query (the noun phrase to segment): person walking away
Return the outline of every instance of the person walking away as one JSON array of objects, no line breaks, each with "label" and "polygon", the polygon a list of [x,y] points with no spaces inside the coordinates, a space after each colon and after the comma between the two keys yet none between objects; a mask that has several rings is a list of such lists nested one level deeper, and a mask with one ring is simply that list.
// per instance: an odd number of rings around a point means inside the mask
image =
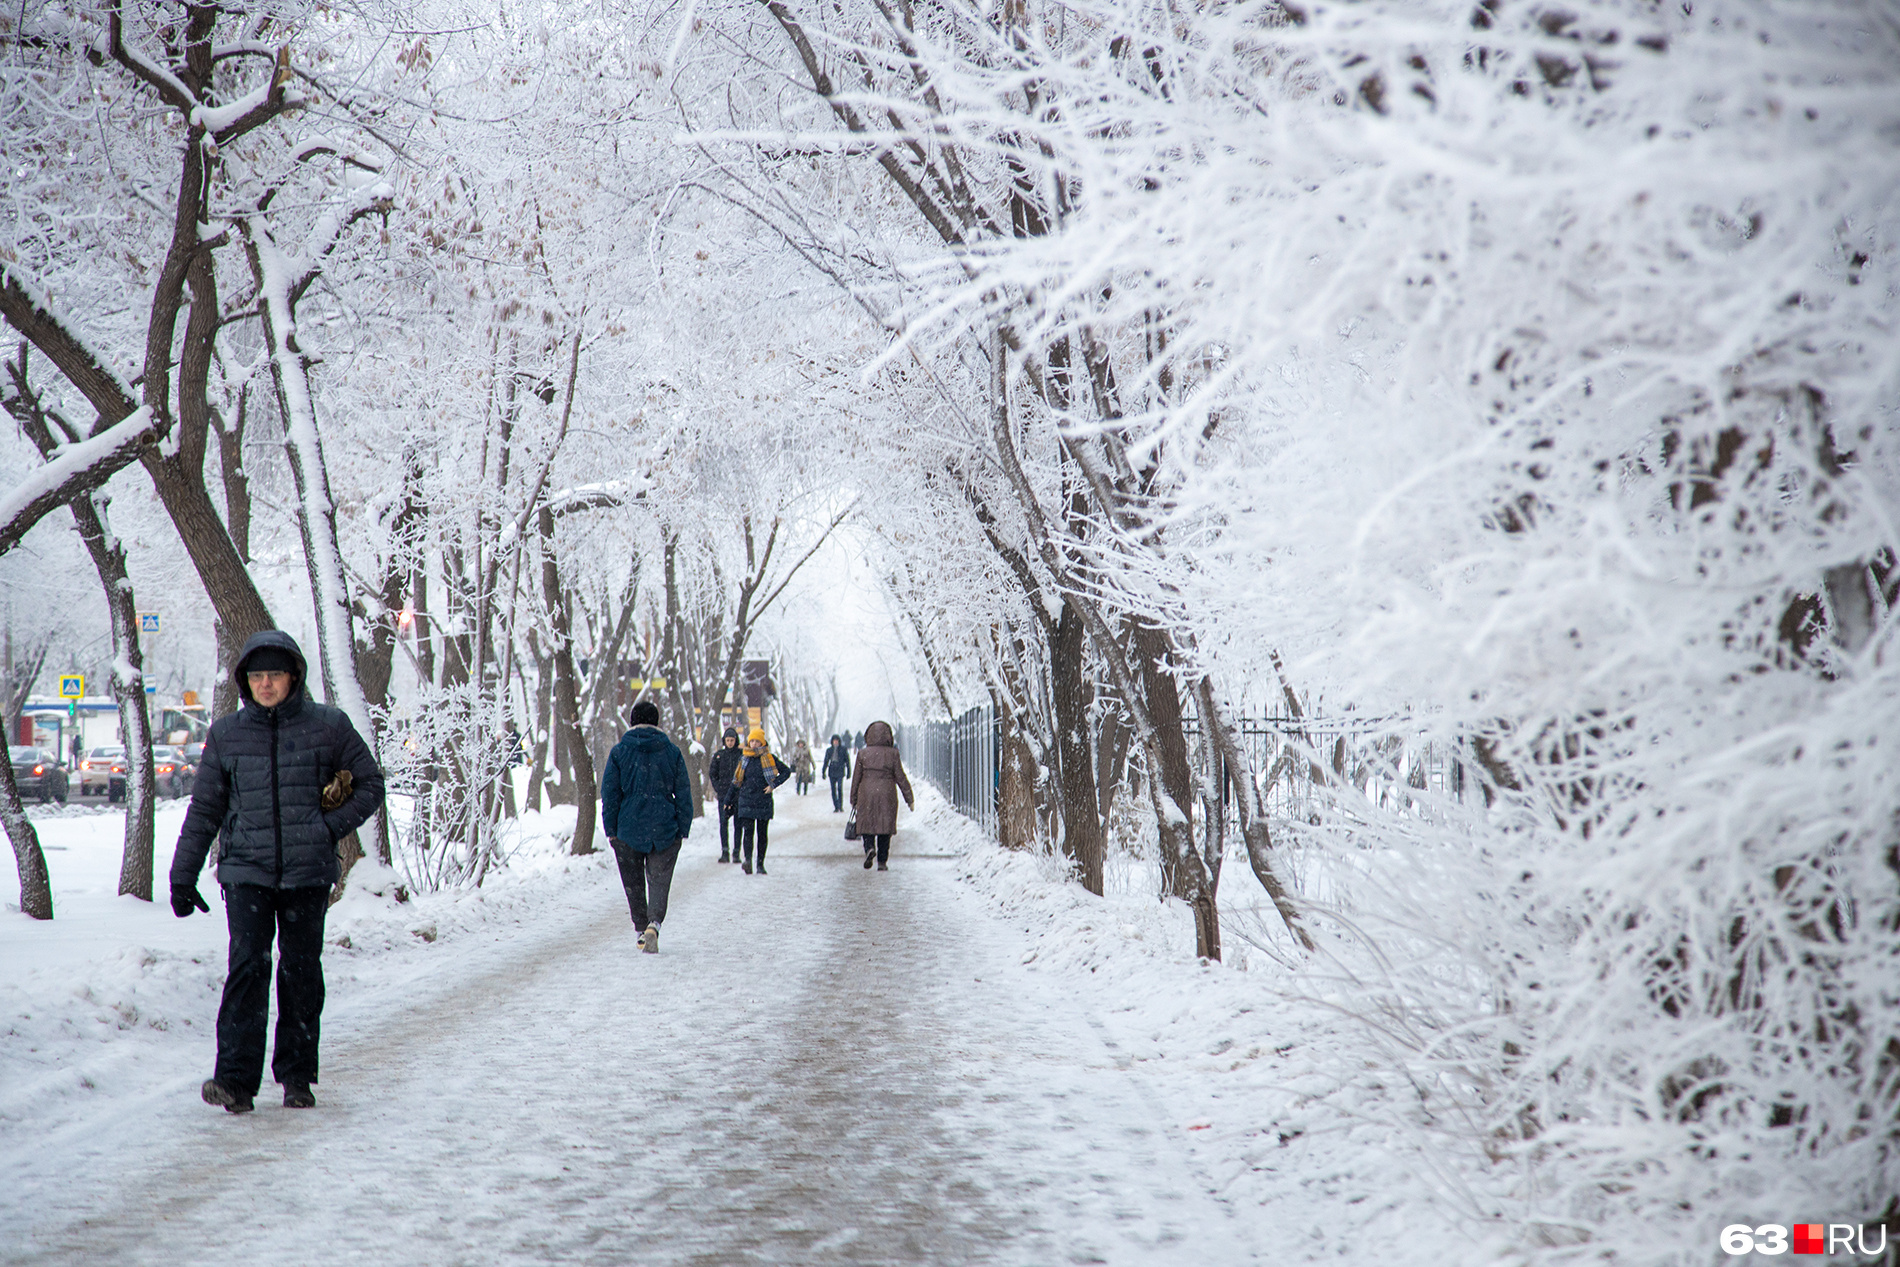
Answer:
[{"label": "person walking away", "polygon": [[814,781],[814,762],[807,742],[800,738],[795,747],[793,757],[793,767],[796,780],[795,790],[800,797],[806,794]]},{"label": "person walking away", "polygon": [[683,753],[659,727],[660,715],[656,702],[642,699],[631,708],[629,729],[610,753],[601,784],[602,824],[612,846],[641,948],[645,953],[657,953],[660,928],[667,912],[672,876],[693,819],[693,792]]},{"label": "person walking away", "polygon": [[736,843],[729,848],[728,834],[732,824],[736,792],[733,783],[733,774],[741,758],[739,734],[729,726],[724,732],[721,749],[710,761],[708,780],[717,802],[721,851],[718,861],[722,863],[738,861]]},{"label": "person walking away", "polygon": [[736,837],[735,852],[743,850],[742,868],[746,874],[754,874],[754,844],[756,839],[757,874],[764,875],[769,826],[773,813],[773,791],[793,776],[792,772],[778,763],[767,746],[764,731],[756,727],[750,731],[732,780],[735,796]]},{"label": "person walking away", "polygon": [[307,664],[295,641],[286,632],[266,629],[247,640],[233,669],[241,708],[210,727],[170,869],[170,902],[178,918],[210,909],[196,886],[211,843],[220,840],[216,875],[224,896],[229,936],[228,970],[218,1014],[215,1074],[200,1087],[203,1100],[235,1114],[252,1111],[262,1081],[274,938],[279,949],[276,973],[278,1008],[272,1063],[272,1078],[283,1086],[286,1108],[313,1108],[324,986],[319,957],[331,891],[342,874],[336,844],[373,815],[384,799],[384,774],[343,711],[307,698]]},{"label": "person walking away", "polygon": [[914,809],[914,795],[895,745],[891,727],[882,720],[871,724],[864,733],[865,745],[859,752],[851,788],[851,803],[865,852],[864,869],[870,869],[875,864],[879,871],[887,871],[891,838],[894,833],[899,790],[908,808]]},{"label": "person walking away", "polygon": [[850,755],[839,735],[833,734],[823,758],[821,770],[829,782],[835,812],[843,812],[843,780],[850,776],[852,767]]}]

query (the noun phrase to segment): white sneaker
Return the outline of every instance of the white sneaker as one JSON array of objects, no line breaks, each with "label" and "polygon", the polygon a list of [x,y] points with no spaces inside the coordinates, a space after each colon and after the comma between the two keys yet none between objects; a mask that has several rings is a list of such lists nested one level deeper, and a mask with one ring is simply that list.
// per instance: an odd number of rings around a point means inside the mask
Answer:
[{"label": "white sneaker", "polygon": [[642,950],[646,953],[652,954],[658,951],[659,928],[658,924],[651,924],[640,937]]}]

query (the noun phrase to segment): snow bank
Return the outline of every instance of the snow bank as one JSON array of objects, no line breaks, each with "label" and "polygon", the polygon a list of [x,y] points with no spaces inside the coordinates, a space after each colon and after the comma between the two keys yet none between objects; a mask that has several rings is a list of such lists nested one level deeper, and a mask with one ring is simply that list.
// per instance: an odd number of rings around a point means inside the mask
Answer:
[{"label": "snow bank", "polygon": [[[925,830],[962,854],[958,877],[1023,933],[1030,970],[1069,979],[1066,991],[1125,1068],[1184,1133],[1187,1150],[1245,1226],[1274,1229],[1275,1261],[1320,1261],[1403,1245],[1406,1262],[1512,1262],[1526,1242],[1547,1245],[1575,1238],[1569,1229],[1534,1225],[1516,1211],[1505,1190],[1515,1173],[1501,1175],[1475,1142],[1463,1157],[1447,1151],[1446,1134],[1429,1120],[1442,1105],[1382,1063],[1357,1006],[1317,996],[1311,979],[1296,978],[1274,960],[1271,943],[1229,945],[1227,964],[1206,964],[1194,955],[1194,924],[1186,905],[1133,891],[1096,898],[1065,877],[1059,859],[1001,848],[954,812],[934,789],[919,787],[919,815],[905,827]],[[1234,905],[1225,927],[1246,924],[1245,905],[1265,901],[1250,873],[1229,871],[1223,897]]]}]

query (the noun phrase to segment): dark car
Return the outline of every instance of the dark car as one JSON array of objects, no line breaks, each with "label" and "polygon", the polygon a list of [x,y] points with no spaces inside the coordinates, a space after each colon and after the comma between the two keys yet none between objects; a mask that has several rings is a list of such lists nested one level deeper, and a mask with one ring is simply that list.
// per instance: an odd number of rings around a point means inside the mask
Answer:
[{"label": "dark car", "polygon": [[126,786],[126,759],[124,746],[113,745],[92,748],[80,761],[80,796],[106,793],[110,802],[116,803],[124,799]]},{"label": "dark car", "polygon": [[181,797],[191,793],[196,771],[195,766],[187,757],[182,747],[170,745],[154,745],[152,753],[155,784],[160,796]]},{"label": "dark car", "polygon": [[30,746],[9,746],[9,756],[17,789],[23,800],[34,796],[42,803],[54,801],[65,804],[69,791],[69,781],[66,767],[54,750]]}]

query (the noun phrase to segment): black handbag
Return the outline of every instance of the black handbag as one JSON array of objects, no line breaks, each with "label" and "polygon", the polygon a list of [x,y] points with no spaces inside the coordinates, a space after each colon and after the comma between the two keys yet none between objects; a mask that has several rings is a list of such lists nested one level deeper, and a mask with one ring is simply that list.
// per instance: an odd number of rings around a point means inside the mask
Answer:
[{"label": "black handbag", "polygon": [[848,841],[855,841],[860,840],[855,813],[847,819],[844,831],[844,838]]}]

